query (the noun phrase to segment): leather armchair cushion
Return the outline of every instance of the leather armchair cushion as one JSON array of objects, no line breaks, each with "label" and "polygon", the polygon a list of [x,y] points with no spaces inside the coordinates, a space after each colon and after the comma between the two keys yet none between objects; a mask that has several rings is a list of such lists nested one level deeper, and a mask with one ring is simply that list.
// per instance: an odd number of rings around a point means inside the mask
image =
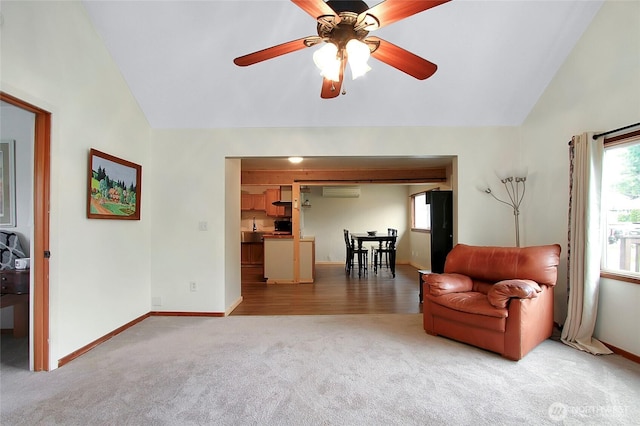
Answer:
[{"label": "leather armchair cushion", "polygon": [[446,257],[444,273],[456,273],[470,276],[474,280],[489,282],[496,282],[515,278],[533,280],[540,284],[551,286],[556,285],[557,275],[557,267],[559,263],[560,248],[559,244],[541,246],[519,247],[492,247],[488,246],[482,247],[457,244]]},{"label": "leather armchair cushion", "polygon": [[529,299],[537,297],[537,293],[543,291],[535,281],[519,279],[513,279],[511,280],[504,280],[494,284],[487,294],[488,301],[493,306],[497,308],[506,308],[508,303],[511,298]]},{"label": "leather armchair cushion", "polygon": [[[504,318],[508,317],[508,310],[505,308],[497,308],[489,303],[486,295],[481,293],[471,291],[467,292],[451,293],[440,296],[427,295],[428,299],[435,304],[447,308],[453,312],[458,312],[451,314],[451,319],[458,318],[458,314],[462,312],[473,315],[497,318]],[[479,326],[478,322],[483,320],[479,317],[474,320],[470,321],[470,325],[474,324]],[[461,318],[457,321],[464,322]]]},{"label": "leather armchair cushion", "polygon": [[438,296],[450,293],[471,291],[473,287],[473,282],[471,278],[465,275],[455,273],[441,274],[431,273],[433,274],[427,274],[423,276],[423,283],[427,284],[429,288],[429,293],[434,296]]}]

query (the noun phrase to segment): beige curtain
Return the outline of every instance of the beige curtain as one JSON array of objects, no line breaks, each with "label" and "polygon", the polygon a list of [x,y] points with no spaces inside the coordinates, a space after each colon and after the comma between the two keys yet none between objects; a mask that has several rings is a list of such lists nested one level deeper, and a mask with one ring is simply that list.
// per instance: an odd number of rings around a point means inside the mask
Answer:
[{"label": "beige curtain", "polygon": [[571,163],[570,172],[570,188],[568,262],[568,315],[562,330],[561,340],[572,347],[595,354],[607,354],[612,352],[593,336],[597,312],[603,230],[601,223],[601,193],[602,167],[604,151],[602,138],[594,141],[590,132],[572,138],[570,150]]}]

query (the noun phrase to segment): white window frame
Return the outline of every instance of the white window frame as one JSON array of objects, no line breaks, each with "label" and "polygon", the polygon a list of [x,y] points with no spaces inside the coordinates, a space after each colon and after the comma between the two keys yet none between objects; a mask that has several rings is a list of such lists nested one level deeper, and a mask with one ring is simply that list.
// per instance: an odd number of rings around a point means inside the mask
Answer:
[{"label": "white window frame", "polygon": [[[430,210],[429,206],[426,202],[426,195],[427,191],[423,191],[418,193],[411,195],[411,223],[412,231],[425,232],[430,232]],[[421,217],[426,213],[426,223],[421,222],[417,223],[417,217]]]},{"label": "white window frame", "polygon": [[[610,278],[633,283],[640,284],[640,272],[635,272],[617,268],[609,268],[605,266],[606,258],[606,251],[609,247],[609,233],[607,215],[609,211],[609,207],[606,203],[606,198],[603,197],[601,205],[601,212],[603,219],[604,227],[603,252],[601,266],[601,277]],[[636,145],[640,145],[640,130],[615,137],[604,139],[605,159],[607,154],[607,151]],[[602,190],[604,195],[605,191],[609,191],[609,188],[605,187],[607,180],[605,175],[606,159],[603,163],[603,169],[602,173],[603,179],[603,185]]]}]

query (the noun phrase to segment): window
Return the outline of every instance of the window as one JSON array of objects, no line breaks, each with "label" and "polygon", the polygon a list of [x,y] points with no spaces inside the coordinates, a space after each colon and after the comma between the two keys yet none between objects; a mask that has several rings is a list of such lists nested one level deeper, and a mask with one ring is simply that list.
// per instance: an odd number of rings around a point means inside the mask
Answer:
[{"label": "window", "polygon": [[412,203],[412,230],[419,230],[428,231],[430,228],[430,206],[426,202],[426,191],[421,193],[411,195]]},{"label": "window", "polygon": [[640,134],[633,133],[631,138],[627,135],[621,138],[605,139],[602,181],[602,212],[606,225],[606,236],[603,253],[602,269],[611,273],[627,275],[640,278]]}]

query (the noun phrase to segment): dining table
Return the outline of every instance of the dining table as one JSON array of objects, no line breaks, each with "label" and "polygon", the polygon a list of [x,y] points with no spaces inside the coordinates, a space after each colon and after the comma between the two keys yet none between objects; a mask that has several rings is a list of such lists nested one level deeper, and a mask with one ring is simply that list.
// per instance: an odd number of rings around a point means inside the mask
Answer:
[{"label": "dining table", "polygon": [[[378,242],[381,249],[382,249],[384,243],[388,243],[389,255],[389,266],[393,277],[395,278],[395,271],[396,253],[395,248],[397,237],[397,235],[392,235],[366,232],[364,233],[351,233],[351,238],[353,245],[357,244],[358,249],[362,249],[363,242]],[[362,260],[362,252],[358,250],[358,275],[361,276],[363,271]]]}]

